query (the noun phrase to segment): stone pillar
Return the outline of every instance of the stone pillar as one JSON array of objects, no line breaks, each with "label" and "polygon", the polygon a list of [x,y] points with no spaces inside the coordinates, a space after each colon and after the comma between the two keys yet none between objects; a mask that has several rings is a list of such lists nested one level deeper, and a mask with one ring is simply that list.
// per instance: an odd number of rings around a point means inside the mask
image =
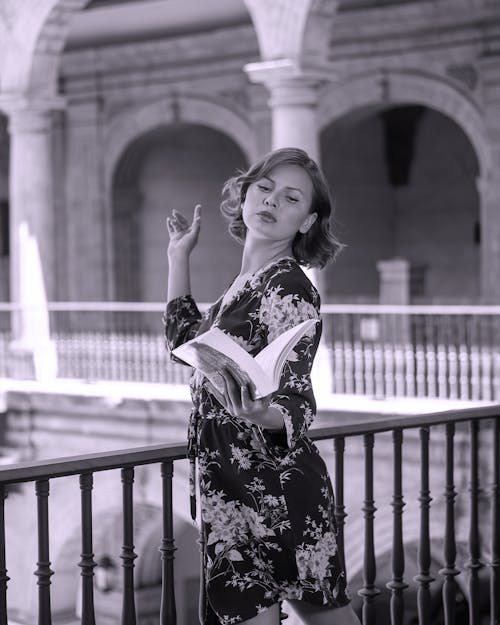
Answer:
[{"label": "stone pillar", "polygon": [[[284,147],[294,147],[304,149],[319,165],[320,161],[320,147],[317,123],[317,110],[319,77],[299,70],[295,63],[285,60],[283,61],[269,61],[247,64],[244,69],[252,82],[261,83],[268,88],[270,95],[269,104],[272,115],[272,150]],[[322,395],[329,395],[333,387],[331,356],[323,340],[317,352],[312,372],[314,388]],[[305,272],[321,294],[325,292],[322,286],[323,276],[319,270],[305,269]]]},{"label": "stone pillar", "polygon": [[[269,104],[272,115],[272,150],[284,147],[294,147],[304,149],[318,164],[320,160],[320,148],[316,114],[318,97],[317,91],[320,80],[317,76],[307,74],[298,69],[295,63],[286,60],[282,61],[269,61],[247,64],[244,68],[252,82],[265,84],[270,94]],[[321,292],[321,275],[319,271],[306,270],[307,275]]]},{"label": "stone pillar", "polygon": [[399,257],[378,261],[376,265],[380,275],[379,304],[393,304],[408,305],[410,302],[410,264],[406,259]]},{"label": "stone pillar", "polygon": [[480,253],[480,288],[482,304],[500,304],[500,142],[494,151],[495,167],[491,173],[477,180],[477,186],[480,198],[480,222],[481,230]]},{"label": "stone pillar", "polygon": [[69,102],[66,111],[66,207],[67,241],[66,255],[68,299],[74,300],[106,301],[110,295],[112,271],[111,265],[112,253],[112,242],[110,236],[110,225],[111,214],[106,215],[105,207],[102,156],[100,144],[100,106],[98,100]]},{"label": "stone pillar", "polygon": [[480,282],[481,304],[500,304],[500,146],[500,54],[496,52],[482,54],[477,60],[483,86],[482,107],[484,122],[484,134],[486,159],[484,153],[482,158],[480,176],[476,182],[480,200]]},{"label": "stone pillar", "polygon": [[318,76],[301,71],[294,63],[285,60],[246,64],[244,69],[252,82],[261,83],[267,87],[270,93],[269,105],[272,113],[272,148],[291,147],[298,147],[306,150],[311,157],[318,162],[320,157],[319,138],[316,115],[318,98],[317,91],[320,80]]},{"label": "stone pillar", "polygon": [[51,110],[61,105],[61,101],[36,103],[16,100],[7,102],[1,101],[0,106],[8,113],[10,140],[10,166],[9,185],[10,207],[10,268],[11,302],[16,308],[12,315],[12,340],[9,361],[11,377],[27,377],[39,379],[51,379],[56,376],[57,364],[55,347],[50,338],[48,303],[54,296],[55,280],[53,197],[53,178],[51,152]]},{"label": "stone pillar", "polygon": [[[397,257],[376,262],[380,277],[379,302],[382,305],[410,305],[410,299],[411,269],[409,261],[401,257]],[[381,340],[393,346],[396,351],[405,347],[411,349],[411,320],[408,314],[395,313],[390,315],[381,315],[378,321],[380,325],[378,333]]]}]

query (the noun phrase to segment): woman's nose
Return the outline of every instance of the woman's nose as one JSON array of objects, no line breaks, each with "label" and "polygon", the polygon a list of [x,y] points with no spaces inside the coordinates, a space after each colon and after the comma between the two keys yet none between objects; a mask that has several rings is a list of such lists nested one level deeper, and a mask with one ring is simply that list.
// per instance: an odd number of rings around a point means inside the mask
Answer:
[{"label": "woman's nose", "polygon": [[276,195],[275,194],[271,194],[264,198],[264,204],[267,206],[272,206],[275,208],[279,207],[278,206],[278,200]]}]

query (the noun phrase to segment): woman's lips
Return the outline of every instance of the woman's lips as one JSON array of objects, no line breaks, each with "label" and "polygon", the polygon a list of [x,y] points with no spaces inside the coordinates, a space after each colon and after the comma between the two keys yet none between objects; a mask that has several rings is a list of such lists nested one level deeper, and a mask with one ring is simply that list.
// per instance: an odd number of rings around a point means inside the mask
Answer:
[{"label": "woman's lips", "polygon": [[258,213],[257,213],[263,220],[268,222],[275,223],[276,219],[273,214],[267,211],[262,211]]}]

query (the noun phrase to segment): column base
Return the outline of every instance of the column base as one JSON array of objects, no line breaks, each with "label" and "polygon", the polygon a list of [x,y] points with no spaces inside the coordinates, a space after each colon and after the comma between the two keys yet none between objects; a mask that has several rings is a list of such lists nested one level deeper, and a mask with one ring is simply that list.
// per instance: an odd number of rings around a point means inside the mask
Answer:
[{"label": "column base", "polygon": [[29,344],[23,341],[12,341],[9,346],[9,357],[7,367],[7,376],[14,379],[45,381],[54,380],[57,376],[57,355],[55,341],[48,341],[43,343]]}]

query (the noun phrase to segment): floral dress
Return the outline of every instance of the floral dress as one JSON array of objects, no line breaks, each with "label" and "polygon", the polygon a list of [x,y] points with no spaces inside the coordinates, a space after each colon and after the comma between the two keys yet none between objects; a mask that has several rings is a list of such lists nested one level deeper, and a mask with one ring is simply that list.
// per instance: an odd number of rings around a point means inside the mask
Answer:
[{"label": "floral dress", "polygon": [[[310,378],[310,371],[321,335],[321,321],[298,343],[285,365],[278,390],[273,396],[271,405],[279,409],[284,419],[282,431],[270,431],[233,416],[227,412],[205,386],[203,376],[194,371],[190,383],[193,404],[188,431],[188,448],[191,461],[191,514],[196,518],[194,462],[197,457],[201,513],[202,572],[199,619],[205,624],[231,625],[253,617],[278,601],[299,599],[318,605],[340,607],[350,602],[340,555],[337,549],[333,491],[325,463],[306,433],[315,415],[315,401]],[[222,297],[202,316],[190,294],[169,301],[164,317],[167,349],[170,350],[214,326],[228,334],[253,356],[285,330],[308,318],[319,318],[320,296],[294,258],[286,257],[260,268],[225,305],[221,307]]]}]

